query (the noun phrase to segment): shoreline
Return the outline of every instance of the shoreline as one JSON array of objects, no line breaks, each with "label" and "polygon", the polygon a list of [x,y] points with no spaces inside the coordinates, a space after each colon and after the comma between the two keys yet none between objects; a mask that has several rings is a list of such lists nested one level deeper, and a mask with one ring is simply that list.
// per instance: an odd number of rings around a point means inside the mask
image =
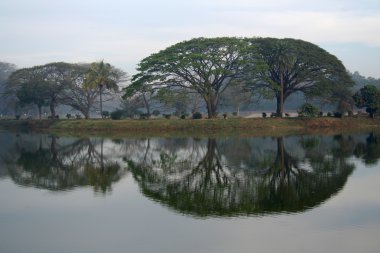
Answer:
[{"label": "shoreline", "polygon": [[204,136],[215,135],[219,136],[228,135],[251,136],[273,136],[295,134],[324,134],[380,130],[380,118],[373,119],[361,117],[348,117],[342,118],[323,117],[319,118],[240,118],[218,119],[203,119],[199,120],[185,119],[151,119],[137,120],[133,119],[121,120],[100,119],[80,120],[73,119],[47,120],[0,120],[0,128],[8,130],[40,132],[47,132],[74,135],[100,135],[123,136],[183,136],[181,135]]}]

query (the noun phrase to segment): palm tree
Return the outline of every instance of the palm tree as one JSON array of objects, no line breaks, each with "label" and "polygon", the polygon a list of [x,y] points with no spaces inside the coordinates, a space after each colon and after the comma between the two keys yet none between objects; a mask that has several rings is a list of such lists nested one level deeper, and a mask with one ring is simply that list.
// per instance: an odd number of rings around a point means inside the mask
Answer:
[{"label": "palm tree", "polygon": [[86,76],[85,87],[91,89],[98,88],[100,96],[100,111],[101,117],[103,112],[103,107],[102,105],[103,101],[102,97],[104,89],[116,91],[118,90],[118,83],[120,79],[123,74],[123,72],[113,67],[108,63],[106,63],[102,60],[103,61],[92,63],[88,72]]}]

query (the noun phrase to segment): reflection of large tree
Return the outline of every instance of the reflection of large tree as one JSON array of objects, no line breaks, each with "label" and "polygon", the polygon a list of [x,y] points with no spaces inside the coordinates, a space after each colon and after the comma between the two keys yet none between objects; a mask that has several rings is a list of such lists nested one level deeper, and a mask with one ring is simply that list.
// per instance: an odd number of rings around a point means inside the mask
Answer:
[{"label": "reflection of large tree", "polygon": [[380,158],[380,135],[377,133],[371,132],[368,136],[365,141],[366,142],[360,142],[356,145],[354,153],[356,157],[362,158],[365,163],[369,165],[373,165],[377,164],[377,163]]},{"label": "reflection of large tree", "polygon": [[286,151],[283,138],[277,138],[277,145],[273,148],[274,152],[268,151],[263,159],[252,159],[249,151],[239,151],[240,157],[246,156],[247,160],[241,159],[239,163],[230,162],[228,150],[231,146],[237,150],[243,146],[250,147],[243,140],[219,141],[210,138],[205,145],[199,145],[196,149],[204,150],[201,158],[191,155],[199,152],[189,151],[188,156],[179,156],[174,152],[162,150],[158,159],[149,161],[151,163],[128,160],[129,168],[145,195],[181,212],[198,216],[214,215],[219,216],[229,216],[247,214],[262,214],[276,212],[295,212],[304,210],[315,206],[326,200],[342,188],[354,167],[346,162],[344,158],[328,156],[328,149],[317,159],[311,157],[317,147],[311,147],[305,151],[306,157],[302,159],[297,158]]},{"label": "reflection of large tree", "polygon": [[30,149],[24,148],[22,141],[16,146],[20,147],[12,151],[17,153],[17,157],[15,162],[9,162],[8,169],[10,175],[13,180],[19,184],[52,190],[65,190],[80,186],[93,186],[94,190],[104,193],[111,190],[112,183],[117,181],[123,176],[124,172],[117,162],[113,162],[104,156],[103,151],[103,139],[99,140],[92,140],[88,138],[78,139],[73,142],[64,144],[59,144],[56,136],[50,136],[50,145],[45,141],[40,140],[38,147]]}]

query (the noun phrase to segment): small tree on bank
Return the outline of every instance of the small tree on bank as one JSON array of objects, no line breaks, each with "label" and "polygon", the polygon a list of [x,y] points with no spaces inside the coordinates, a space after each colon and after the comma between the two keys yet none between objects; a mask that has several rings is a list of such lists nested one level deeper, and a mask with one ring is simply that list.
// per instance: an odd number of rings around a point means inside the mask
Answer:
[{"label": "small tree on bank", "polygon": [[302,105],[298,112],[298,113],[300,116],[311,117],[317,117],[319,114],[319,108],[314,105],[309,103],[306,103]]},{"label": "small tree on bank", "polygon": [[48,88],[48,84],[46,82],[42,82],[31,80],[30,81],[21,85],[20,89],[17,90],[16,95],[22,105],[29,104],[33,104],[37,106],[39,115],[39,119],[41,119],[42,111],[42,107],[48,105],[48,101],[47,103],[49,97],[47,92],[46,92]]},{"label": "small tree on bank", "polygon": [[358,108],[366,108],[366,112],[370,113],[369,114],[369,117],[374,118],[376,113],[379,111],[380,107],[380,89],[372,85],[366,85],[357,92],[353,97],[355,103]]}]

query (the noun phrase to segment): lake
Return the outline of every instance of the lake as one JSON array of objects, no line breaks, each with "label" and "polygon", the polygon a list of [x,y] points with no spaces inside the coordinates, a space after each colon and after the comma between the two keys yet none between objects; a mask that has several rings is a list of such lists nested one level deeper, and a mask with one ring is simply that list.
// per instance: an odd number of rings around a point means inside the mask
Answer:
[{"label": "lake", "polygon": [[117,139],[96,137],[81,138],[43,134],[0,131],[0,252],[8,253],[15,252],[41,253],[48,252],[195,252],[292,252],[380,252],[380,133],[371,133],[272,137],[168,138],[121,138]]}]

